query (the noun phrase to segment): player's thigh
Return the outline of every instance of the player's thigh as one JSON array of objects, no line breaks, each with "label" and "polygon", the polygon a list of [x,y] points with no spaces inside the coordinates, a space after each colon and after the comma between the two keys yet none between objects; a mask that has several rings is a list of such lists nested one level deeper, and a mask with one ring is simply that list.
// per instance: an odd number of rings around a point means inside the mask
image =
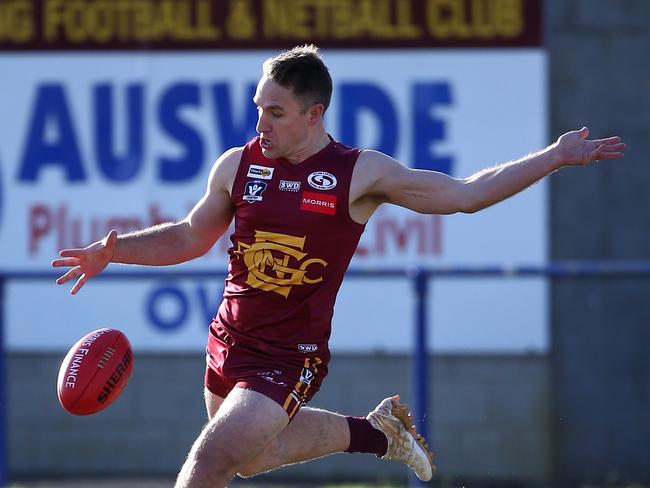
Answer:
[{"label": "player's thigh", "polygon": [[209,419],[212,419],[216,414],[220,406],[223,402],[224,398],[213,393],[206,387],[204,389],[204,397],[207,414]]},{"label": "player's thigh", "polygon": [[235,473],[262,452],[266,447],[287,425],[289,421],[288,415],[278,403],[262,394],[254,391],[240,388],[234,388],[219,405],[215,415],[206,426],[201,434],[196,455],[198,461],[204,464],[204,469],[210,469],[210,466],[228,466]]}]

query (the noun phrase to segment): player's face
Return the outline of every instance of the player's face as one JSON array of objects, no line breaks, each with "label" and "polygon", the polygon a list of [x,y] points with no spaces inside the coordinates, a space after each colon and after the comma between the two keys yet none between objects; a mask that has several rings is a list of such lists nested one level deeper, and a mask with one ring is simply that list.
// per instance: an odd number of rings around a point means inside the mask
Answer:
[{"label": "player's face", "polygon": [[297,159],[308,143],[309,117],[308,113],[303,113],[299,103],[291,89],[286,88],[263,76],[258,84],[256,93],[253,100],[257,106],[258,114],[258,121],[256,129],[260,136],[260,144],[264,155],[271,159],[283,158],[292,159]]}]

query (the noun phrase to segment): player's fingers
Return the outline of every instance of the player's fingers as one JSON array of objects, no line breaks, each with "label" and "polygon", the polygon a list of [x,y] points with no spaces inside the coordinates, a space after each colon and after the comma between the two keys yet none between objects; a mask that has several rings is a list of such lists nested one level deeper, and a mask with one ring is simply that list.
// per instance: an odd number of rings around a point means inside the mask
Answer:
[{"label": "player's fingers", "polygon": [[62,250],[59,252],[59,256],[64,257],[76,257],[80,255],[82,253],[83,249],[64,249],[66,250]]},{"label": "player's fingers", "polygon": [[592,159],[597,160],[614,159],[618,159],[622,158],[624,154],[622,150],[624,149],[624,144],[623,147],[614,148],[607,146],[601,145],[593,151],[592,155]]},{"label": "player's fingers", "polygon": [[625,149],[626,145],[623,143],[616,143],[618,144],[600,145],[598,149],[604,152],[621,152]]},{"label": "player's fingers", "polygon": [[54,267],[74,266],[78,266],[79,264],[79,259],[77,258],[67,258],[63,259],[57,259],[52,261],[51,266]]},{"label": "player's fingers", "polygon": [[597,144],[597,145],[608,144],[616,144],[620,142],[622,140],[619,136],[615,136],[607,138],[593,140],[591,141]]},{"label": "player's fingers", "polygon": [[83,274],[75,284],[71,290],[70,294],[74,295],[83,287],[88,280],[90,278],[85,274]]},{"label": "player's fingers", "polygon": [[69,270],[63,275],[56,280],[56,283],[60,285],[65,283],[78,276],[82,274],[81,268],[77,266]]}]

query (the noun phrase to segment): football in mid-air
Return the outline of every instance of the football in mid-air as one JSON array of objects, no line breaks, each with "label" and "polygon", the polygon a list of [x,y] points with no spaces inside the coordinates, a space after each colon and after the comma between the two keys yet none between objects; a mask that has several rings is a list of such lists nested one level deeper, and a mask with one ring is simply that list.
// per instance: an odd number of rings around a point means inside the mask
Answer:
[{"label": "football in mid-air", "polygon": [[67,354],[61,365],[59,372],[57,386],[59,402],[65,410],[74,415],[88,415],[96,413],[106,408],[118,398],[128,382],[133,369],[133,355],[130,343],[124,333],[116,329],[102,328],[89,333],[74,344]]}]

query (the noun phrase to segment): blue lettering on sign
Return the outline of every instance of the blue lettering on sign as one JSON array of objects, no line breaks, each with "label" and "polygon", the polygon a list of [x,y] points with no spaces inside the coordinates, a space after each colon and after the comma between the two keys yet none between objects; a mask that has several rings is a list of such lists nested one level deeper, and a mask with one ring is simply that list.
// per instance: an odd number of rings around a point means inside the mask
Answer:
[{"label": "blue lettering on sign", "polygon": [[256,135],[257,111],[255,105],[251,101],[255,94],[256,88],[256,84],[249,84],[247,89],[246,108],[244,115],[239,124],[235,122],[234,112],[231,101],[230,87],[228,83],[223,82],[212,85],[212,90],[214,105],[215,124],[219,129],[220,136],[223,148],[228,148],[242,145]]},{"label": "blue lettering on sign", "polygon": [[[207,292],[206,287],[199,286],[196,290],[199,302],[201,312],[207,323],[211,322],[220,304],[220,300],[215,301],[211,299],[214,295]],[[218,297],[222,297],[224,291],[223,286],[217,296]]]},{"label": "blue lettering on sign", "polygon": [[[166,286],[154,290],[149,297],[147,301],[147,315],[152,324],[157,328],[166,331],[172,331],[181,327],[187,320],[189,309],[188,301],[184,293],[178,287],[172,286]],[[176,314],[170,317],[165,317],[160,310],[165,301],[175,304]]]},{"label": "blue lettering on sign", "polygon": [[[220,298],[216,299],[212,297],[223,297],[223,286],[217,295],[210,293],[205,286],[199,285],[194,289],[196,296],[196,303],[194,302],[192,293],[188,293],[178,286],[174,285],[166,285],[153,290],[146,299],[146,313],[148,320],[155,328],[165,332],[175,331],[185,326],[189,319],[191,310],[196,306],[203,324],[210,324],[220,304]],[[170,316],[166,316],[162,311],[164,307],[173,308],[175,312]]]},{"label": "blue lettering on sign", "polygon": [[433,115],[435,107],[441,105],[448,105],[452,103],[450,83],[419,83],[414,85],[412,101],[413,127],[413,153],[412,160],[414,167],[438,171],[448,174],[452,174],[452,156],[440,156],[436,154],[433,148],[436,141],[444,140],[446,136],[446,126],[444,121]]},{"label": "blue lettering on sign", "polygon": [[[145,103],[146,85],[136,82],[125,88],[125,117],[117,117],[112,108],[116,87],[104,82],[92,87],[94,103],[90,119],[94,124],[94,153],[99,173],[109,180],[120,183],[132,181],[142,173],[144,163],[147,116]],[[37,87],[17,177],[23,181],[36,181],[44,167],[56,165],[63,171],[65,179],[72,182],[86,179],[86,172],[79,148],[78,137],[64,88],[61,84],[46,83]],[[208,106],[201,96],[201,86],[197,83],[184,82],[168,85],[153,105],[162,131],[182,147],[181,155],[162,154],[156,161],[158,179],[163,182],[182,182],[196,178],[204,165],[206,129],[193,125],[182,116],[188,112],[206,110]],[[395,157],[400,136],[397,105],[388,91],[370,82],[340,84],[339,134],[341,141],[352,146],[360,146],[360,116],[370,114],[377,122],[376,140],[369,146]],[[448,82],[413,83],[410,87],[410,112],[412,121],[410,161],[404,161],[412,166],[452,174],[453,156],[436,153],[435,145],[446,138],[447,125],[444,119],[435,113],[437,107],[451,106],[453,102],[451,86]],[[255,91],[255,85],[248,82],[242,111],[235,110],[232,101],[232,88],[226,81],[209,85],[215,137],[219,139],[224,149],[242,144],[255,134],[256,108],[250,100]],[[113,139],[118,129],[123,130],[125,143],[118,149]]]},{"label": "blue lettering on sign", "polygon": [[74,127],[66,99],[64,87],[59,84],[43,84],[37,88],[36,97],[20,166],[18,178],[25,181],[36,181],[41,169],[48,165],[58,165],[64,170],[66,179],[70,181],[84,180],[85,176]]},{"label": "blue lettering on sign", "polygon": [[355,147],[359,146],[358,127],[358,117],[362,111],[367,111],[374,115],[379,125],[379,140],[371,147],[388,155],[394,156],[396,152],[398,136],[398,128],[396,111],[388,94],[376,85],[369,83],[342,83],[340,87],[341,98],[340,119],[339,124],[342,143]]},{"label": "blue lettering on sign", "polygon": [[160,102],[158,114],[161,126],[167,134],[178,141],[185,149],[185,154],[179,158],[160,157],[159,178],[164,181],[180,181],[189,180],[196,176],[202,167],[204,156],[204,148],[201,135],[196,129],[180,118],[179,113],[184,107],[200,107],[199,85],[193,83],[183,83],[173,85],[164,92]]},{"label": "blue lettering on sign", "polygon": [[[144,150],[143,146],[144,138],[143,103],[144,87],[140,84],[129,85],[127,89],[125,104],[127,111],[127,117],[126,124],[116,124],[112,109],[113,93],[112,85],[106,84],[101,84],[94,87],[95,111],[95,134],[97,159],[101,172],[107,179],[117,182],[128,181],[136,177],[142,165]],[[115,126],[122,127],[126,136],[127,147],[122,156],[117,156],[113,148],[114,130]]]}]

